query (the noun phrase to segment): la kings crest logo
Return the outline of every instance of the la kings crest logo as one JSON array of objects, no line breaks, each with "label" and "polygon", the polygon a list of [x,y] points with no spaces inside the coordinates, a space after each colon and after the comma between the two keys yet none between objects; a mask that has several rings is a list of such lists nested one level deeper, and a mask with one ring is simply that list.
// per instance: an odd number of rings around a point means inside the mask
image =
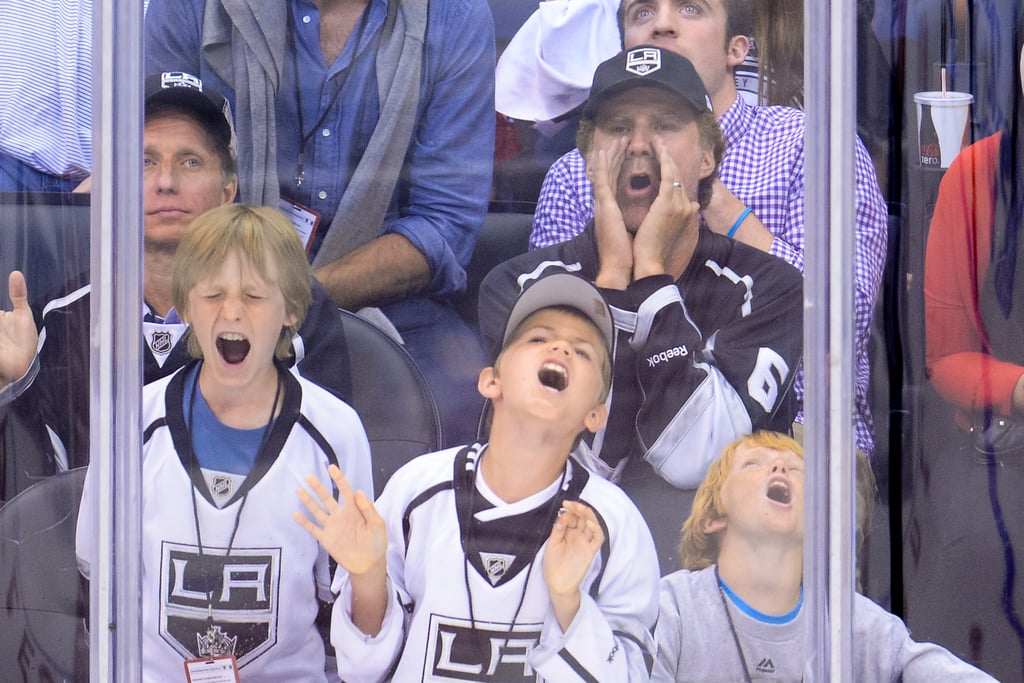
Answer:
[{"label": "la kings crest logo", "polygon": [[467,681],[507,682],[514,681],[538,681],[538,675],[529,662],[529,657],[539,641],[542,623],[512,624],[475,620],[475,631],[469,620],[432,614],[429,618],[426,653],[422,680],[440,683]]},{"label": "la kings crest logo", "polygon": [[661,69],[661,53],[659,49],[653,48],[638,48],[627,53],[627,58],[625,70],[638,76],[645,76]]},{"label": "la kings crest logo", "polygon": [[201,556],[194,545],[162,543],[159,630],[162,638],[185,659],[234,654],[241,668],[268,650],[278,641],[278,592],[280,576],[280,548],[233,548],[226,558],[223,549],[204,547]]}]

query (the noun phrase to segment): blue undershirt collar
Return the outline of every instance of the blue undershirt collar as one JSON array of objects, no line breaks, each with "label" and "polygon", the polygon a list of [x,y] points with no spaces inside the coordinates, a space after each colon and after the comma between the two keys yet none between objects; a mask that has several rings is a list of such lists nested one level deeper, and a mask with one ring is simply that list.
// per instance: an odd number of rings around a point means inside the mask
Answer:
[{"label": "blue undershirt collar", "polygon": [[801,584],[799,598],[795,607],[790,611],[781,615],[769,615],[754,608],[747,603],[730,588],[720,575],[716,573],[720,585],[723,591],[737,608],[752,619],[763,623],[777,625],[787,624],[795,620],[802,607],[804,596],[804,590]]}]

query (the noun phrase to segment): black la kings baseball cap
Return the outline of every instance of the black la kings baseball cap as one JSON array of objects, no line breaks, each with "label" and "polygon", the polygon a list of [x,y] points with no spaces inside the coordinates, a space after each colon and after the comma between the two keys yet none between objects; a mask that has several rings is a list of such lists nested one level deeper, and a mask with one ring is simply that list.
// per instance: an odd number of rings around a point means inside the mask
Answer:
[{"label": "black la kings baseball cap", "polygon": [[234,133],[230,104],[221,94],[212,89],[205,87],[201,79],[187,72],[164,72],[147,77],[145,83],[145,103],[147,111],[151,105],[167,105],[186,110],[202,123],[209,134],[214,137],[217,143],[228,148],[235,154]]},{"label": "black la kings baseball cap", "polygon": [[635,87],[650,86],[662,88],[678,95],[698,113],[711,112],[713,107],[701,80],[689,59],[673,52],[652,46],[641,46],[622,52],[600,64],[596,70],[591,89],[582,114],[583,120],[594,120],[599,108],[609,97]]}]

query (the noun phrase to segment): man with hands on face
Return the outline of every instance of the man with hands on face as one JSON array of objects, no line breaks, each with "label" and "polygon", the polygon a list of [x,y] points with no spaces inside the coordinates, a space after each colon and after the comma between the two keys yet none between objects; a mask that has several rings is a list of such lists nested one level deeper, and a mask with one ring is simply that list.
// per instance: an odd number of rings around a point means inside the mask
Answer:
[{"label": "man with hands on face", "polygon": [[577,238],[514,258],[492,270],[481,286],[480,322],[487,349],[494,350],[506,312],[524,286],[553,273],[574,272],[599,286],[612,310],[617,335],[613,350],[613,380],[606,428],[585,435],[574,452],[589,468],[617,481],[631,456],[647,459],[661,477],[678,488],[694,488],[702,479],[708,463],[732,440],[755,429],[789,430],[796,410],[792,387],[802,348],[802,279],[798,271],[778,258],[707,229],[699,211],[709,201],[724,144],[705,89],[690,60],[662,48],[641,46],[615,56],[598,67],[577,138],[594,188],[594,219]]},{"label": "man with hands on face", "polygon": [[[702,217],[710,230],[775,255],[804,272],[806,234],[825,227],[806,224],[805,113],[788,106],[751,106],[737,92],[736,71],[752,47],[750,36],[755,34],[755,17],[766,5],[755,0],[623,0],[618,4],[617,21],[622,47],[627,50],[649,44],[689,58],[706,89],[727,146],[707,202],[702,203]],[[875,450],[872,421],[867,398],[872,311],[876,302],[887,252],[887,211],[870,156],[859,139],[854,146],[856,197],[856,240],[854,313],[856,380],[854,429],[863,471],[868,470],[866,458]],[[538,200],[530,242],[532,249],[549,246],[578,236],[593,216],[594,197],[585,166],[585,151],[576,148],[557,160],[547,172]],[[794,382],[798,401],[797,423],[802,423],[803,377],[799,371]],[[874,481],[863,482],[863,493],[874,495]]]},{"label": "man with hands on face", "polygon": [[340,493],[338,501],[313,477],[308,484],[320,500],[298,491],[314,521],[295,515],[339,564],[331,633],[343,681],[375,681],[450,680],[647,681],[653,661],[652,631],[657,614],[658,566],[650,533],[638,511],[619,488],[588,472],[569,455],[580,432],[602,426],[611,371],[609,350],[614,334],[610,313],[598,290],[577,276],[562,274],[540,280],[523,293],[506,319],[499,358],[480,373],[479,390],[494,406],[489,442],[422,455],[396,472],[375,504],[353,489],[335,467],[331,473]]}]

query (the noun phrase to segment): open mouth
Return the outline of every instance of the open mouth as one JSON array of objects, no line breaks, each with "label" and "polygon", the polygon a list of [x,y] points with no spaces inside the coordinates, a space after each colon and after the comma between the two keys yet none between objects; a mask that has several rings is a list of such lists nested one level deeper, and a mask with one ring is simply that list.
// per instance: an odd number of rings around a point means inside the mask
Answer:
[{"label": "open mouth", "polygon": [[216,346],[218,351],[223,359],[229,364],[237,364],[242,362],[246,357],[250,349],[250,343],[243,335],[236,333],[225,333],[217,337]]},{"label": "open mouth", "polygon": [[538,378],[542,385],[555,391],[559,392],[565,389],[568,383],[568,374],[566,368],[554,363],[545,363],[541,368],[538,374]]},{"label": "open mouth", "polygon": [[771,500],[783,504],[789,504],[791,501],[791,494],[789,486],[784,481],[774,481],[768,486],[767,497]]},{"label": "open mouth", "polygon": [[651,177],[645,174],[630,175],[629,182],[630,189],[637,191],[641,191],[646,189],[651,186],[652,182]]}]

